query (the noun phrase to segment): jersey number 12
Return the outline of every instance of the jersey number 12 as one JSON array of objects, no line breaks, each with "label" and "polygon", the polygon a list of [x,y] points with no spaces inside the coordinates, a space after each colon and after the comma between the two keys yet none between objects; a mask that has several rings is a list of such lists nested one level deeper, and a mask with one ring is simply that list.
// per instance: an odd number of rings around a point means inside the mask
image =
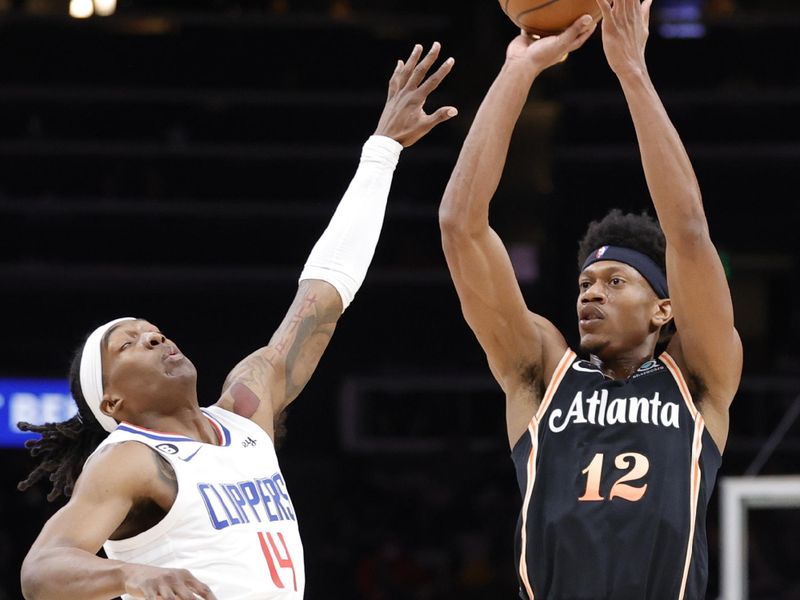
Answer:
[{"label": "jersey number 12", "polygon": [[[631,469],[615,481],[610,490],[608,500],[618,497],[631,501],[638,501],[645,495],[647,484],[638,487],[624,483],[637,480],[645,476],[649,470],[649,460],[642,454],[630,452],[617,455],[614,462],[616,468],[620,470]],[[581,473],[587,476],[586,486],[584,494],[577,499],[580,501],[601,501],[606,499],[600,492],[604,457],[604,453],[597,453],[589,464]]]}]

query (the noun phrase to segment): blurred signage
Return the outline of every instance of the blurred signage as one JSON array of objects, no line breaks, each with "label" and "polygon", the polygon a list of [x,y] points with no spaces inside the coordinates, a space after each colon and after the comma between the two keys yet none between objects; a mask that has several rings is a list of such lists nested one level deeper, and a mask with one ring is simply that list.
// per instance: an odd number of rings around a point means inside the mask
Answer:
[{"label": "blurred signage", "polygon": [[0,379],[0,447],[21,447],[26,440],[38,437],[34,434],[19,431],[16,424],[20,421],[26,421],[35,424],[64,421],[72,417],[77,411],[77,407],[70,394],[67,380],[53,379]]},{"label": "blurred signage", "polygon": [[695,39],[704,37],[706,33],[706,27],[703,21],[706,0],[660,0],[653,9],[657,22],[657,29],[660,35],[665,38],[678,38]]}]

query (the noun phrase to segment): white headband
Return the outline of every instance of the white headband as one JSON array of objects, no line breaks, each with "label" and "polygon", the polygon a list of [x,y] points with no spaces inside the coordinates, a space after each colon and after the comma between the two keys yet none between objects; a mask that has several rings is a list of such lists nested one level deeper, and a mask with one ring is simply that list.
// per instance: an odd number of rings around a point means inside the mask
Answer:
[{"label": "white headband", "polygon": [[130,317],[126,317],[113,320],[95,329],[88,338],[84,346],[80,367],[80,380],[81,390],[86,401],[94,416],[104,430],[111,432],[117,427],[117,423],[114,419],[102,412],[100,406],[103,396],[101,349],[102,340],[107,331],[119,322],[136,319]]}]

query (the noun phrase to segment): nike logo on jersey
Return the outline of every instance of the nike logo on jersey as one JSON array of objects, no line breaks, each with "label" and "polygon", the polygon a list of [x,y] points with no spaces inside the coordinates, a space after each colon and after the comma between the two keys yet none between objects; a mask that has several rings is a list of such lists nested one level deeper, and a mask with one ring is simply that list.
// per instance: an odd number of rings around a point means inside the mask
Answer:
[{"label": "nike logo on jersey", "polygon": [[179,458],[185,462],[188,462],[192,460],[202,448],[202,446],[200,446],[189,457],[185,458]]},{"label": "nike logo on jersey", "polygon": [[580,361],[576,361],[571,365],[573,370],[581,372],[599,374],[603,377],[604,375],[601,369],[590,362],[581,360]]},{"label": "nike logo on jersey", "polygon": [[638,397],[608,399],[609,393],[605,390],[595,390],[592,396],[585,399],[581,390],[577,393],[566,415],[559,409],[553,409],[548,420],[549,429],[555,433],[563,431],[571,424],[588,424],[604,426],[620,423],[643,423],[658,426],[679,428],[679,404],[672,402],[661,403],[658,391],[651,399]]},{"label": "nike logo on jersey", "polygon": [[[642,375],[656,373],[664,370],[666,368],[655,360],[649,360],[642,365],[631,377],[632,380]],[[601,368],[588,361],[582,360],[572,362],[572,369],[579,372],[598,374],[604,377],[608,377],[602,372]]]}]

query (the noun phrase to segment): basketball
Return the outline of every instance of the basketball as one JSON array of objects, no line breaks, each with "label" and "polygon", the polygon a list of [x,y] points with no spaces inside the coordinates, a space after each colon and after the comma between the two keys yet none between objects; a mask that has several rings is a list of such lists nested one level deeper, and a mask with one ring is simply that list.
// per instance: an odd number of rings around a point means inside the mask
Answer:
[{"label": "basketball", "polygon": [[579,17],[585,14],[590,14],[596,21],[600,20],[602,14],[595,0],[499,0],[500,5],[508,17],[519,27],[530,33],[542,36],[557,35],[566,29]]}]

